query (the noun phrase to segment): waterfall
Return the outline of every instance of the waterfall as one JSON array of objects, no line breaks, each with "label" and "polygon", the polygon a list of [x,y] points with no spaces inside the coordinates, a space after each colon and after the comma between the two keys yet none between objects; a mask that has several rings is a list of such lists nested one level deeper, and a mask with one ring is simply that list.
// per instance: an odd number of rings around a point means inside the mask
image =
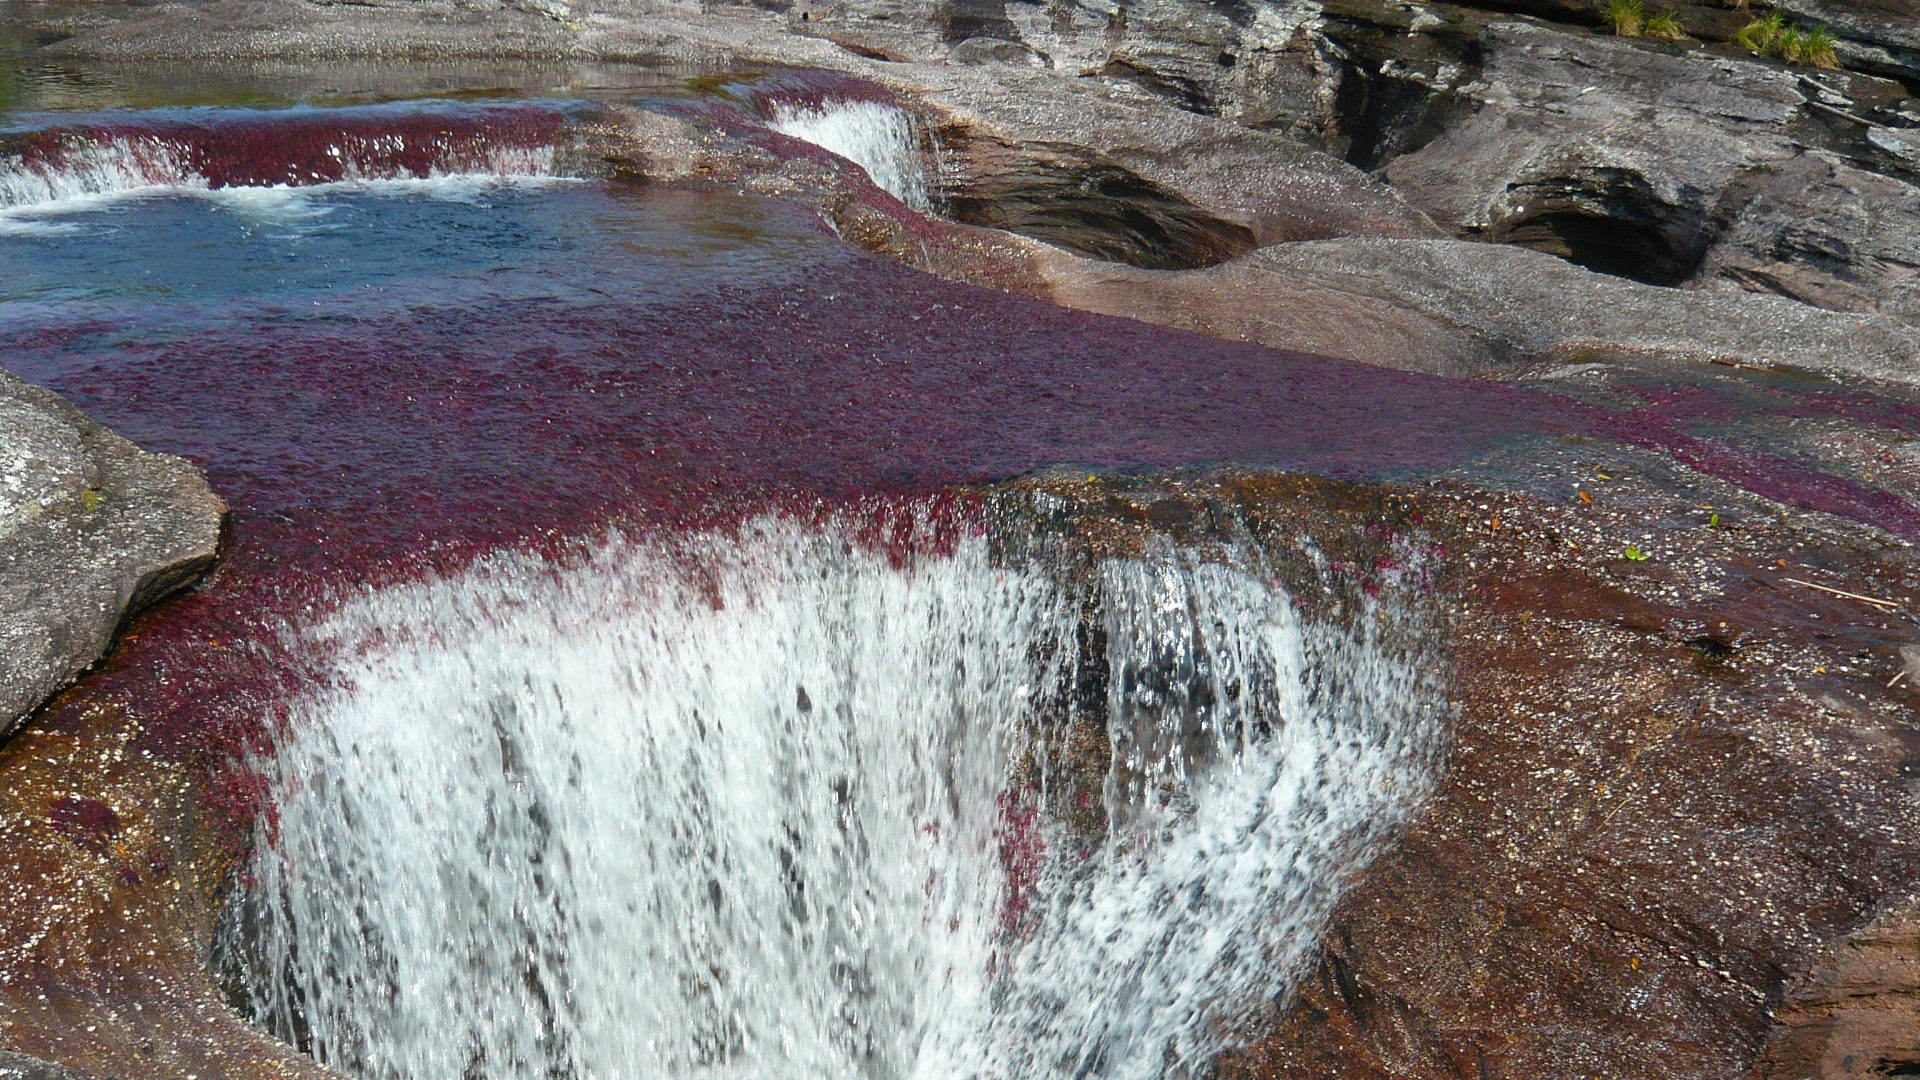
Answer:
[{"label": "waterfall", "polygon": [[321,110],[189,110],[185,116],[167,120],[104,119],[0,134],[0,216],[36,215],[92,206],[114,198],[160,192],[299,188],[340,184],[552,176],[560,114],[548,108],[451,109],[411,106],[403,110],[388,108]]},{"label": "waterfall", "polygon": [[[938,556],[872,552],[837,528],[772,519],[669,541],[616,537],[569,561],[496,554],[456,576],[374,591],[297,632],[294,644],[330,675],[295,704],[274,752],[258,763],[272,794],[243,897],[231,905],[217,952],[257,1022],[360,1078],[910,1078],[1194,1075],[1297,980],[1344,881],[1427,788],[1439,725],[1427,667],[1379,645],[1372,630],[1308,624],[1255,558],[1172,548],[1097,564],[1090,578],[996,558],[977,536]],[[1104,827],[1069,821],[1066,770],[1056,743],[1085,664],[1107,678]],[[1103,613],[1104,662],[1084,654],[1088,602]]]},{"label": "waterfall", "polygon": [[896,106],[868,101],[827,101],[815,108],[776,102],[772,127],[781,133],[818,145],[862,167],[875,185],[893,195],[910,208],[925,213],[932,209],[916,124],[913,115]]}]

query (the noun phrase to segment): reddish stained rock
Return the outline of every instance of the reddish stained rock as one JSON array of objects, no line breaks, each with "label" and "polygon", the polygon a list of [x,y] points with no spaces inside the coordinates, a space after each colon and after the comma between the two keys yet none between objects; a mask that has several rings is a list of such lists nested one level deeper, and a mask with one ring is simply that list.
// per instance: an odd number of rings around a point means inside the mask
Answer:
[{"label": "reddish stained rock", "polygon": [[52,803],[49,819],[54,829],[75,842],[95,846],[102,846],[119,828],[119,818],[107,804],[94,799],[66,796]]},{"label": "reddish stained rock", "polygon": [[1909,617],[1794,585],[1786,579],[1865,582],[1909,605],[1917,581],[1905,548],[1817,519],[1745,529],[1659,529],[1653,574],[1612,554],[1645,532],[1641,515],[1501,497],[1496,530],[1485,527],[1489,506],[1464,507],[1436,526],[1454,552],[1441,586],[1456,597],[1449,648],[1459,713],[1450,769],[1423,816],[1363,875],[1334,916],[1321,964],[1279,1021],[1221,1066],[1232,1078],[1693,1077],[1902,1075],[1917,1042],[1910,891],[1920,878],[1920,830],[1907,776],[1920,752],[1920,695],[1889,683],[1915,633]]}]

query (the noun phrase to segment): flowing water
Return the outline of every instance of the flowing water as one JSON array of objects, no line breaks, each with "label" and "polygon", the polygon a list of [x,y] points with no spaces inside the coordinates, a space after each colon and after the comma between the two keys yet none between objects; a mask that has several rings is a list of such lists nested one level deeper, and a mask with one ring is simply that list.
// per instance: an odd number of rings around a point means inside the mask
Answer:
[{"label": "flowing water", "polygon": [[1307,626],[1259,568],[1175,551],[1101,564],[1094,590],[1105,613],[1115,749],[1106,838],[1089,845],[1043,815],[1008,812],[1013,762],[1031,754],[1072,671],[1078,602],[1044,565],[995,566],[981,538],[903,566],[825,529],[768,519],[663,545],[616,538],[563,566],[521,556],[490,557],[457,576],[378,592],[303,630],[302,648],[332,657],[325,690],[303,699],[266,769],[278,811],[253,867],[258,883],[235,934],[248,997],[264,1023],[359,1076],[1134,1077],[1192,1074],[1288,987],[1348,873],[1425,789],[1438,729],[1434,681],[1418,662],[1330,628]]}]

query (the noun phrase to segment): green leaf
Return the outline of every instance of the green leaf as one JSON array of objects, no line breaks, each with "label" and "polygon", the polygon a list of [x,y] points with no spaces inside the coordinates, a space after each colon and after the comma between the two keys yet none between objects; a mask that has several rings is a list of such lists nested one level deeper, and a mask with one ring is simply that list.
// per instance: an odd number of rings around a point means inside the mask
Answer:
[{"label": "green leaf", "polygon": [[1649,557],[1634,546],[1628,546],[1624,553],[1626,558],[1630,561],[1646,561]]}]

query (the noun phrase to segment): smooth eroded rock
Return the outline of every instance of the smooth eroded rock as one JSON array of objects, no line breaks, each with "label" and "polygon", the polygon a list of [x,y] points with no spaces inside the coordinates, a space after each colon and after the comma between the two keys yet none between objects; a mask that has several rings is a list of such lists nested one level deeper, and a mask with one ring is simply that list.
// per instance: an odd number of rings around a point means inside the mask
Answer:
[{"label": "smooth eroded rock", "polygon": [[1271,246],[1217,267],[1168,273],[1056,260],[1045,267],[1053,298],[1065,305],[1388,366],[1458,375],[1601,354],[1801,369],[1911,383],[1920,380],[1920,332],[1884,316],[1825,312],[1781,297],[1654,287],[1594,272],[1526,249],[1449,240],[1397,240],[1357,238]]},{"label": "smooth eroded rock", "polygon": [[214,562],[225,507],[192,464],[177,458],[145,452],[93,422],[55,394],[0,372],[0,695],[0,735],[9,733],[44,700],[103,655],[126,614],[195,579]]},{"label": "smooth eroded rock", "polygon": [[1382,173],[1415,205],[1458,235],[1534,248],[1595,269],[1658,284],[1674,284],[1691,277],[1710,240],[1710,226],[1721,196],[1741,175],[1786,161],[1799,151],[1787,127],[1806,101],[1795,74],[1764,65],[1707,54],[1670,55],[1615,39],[1575,34],[1527,23],[1506,22],[1490,25],[1481,39],[1488,58],[1479,80],[1457,92],[1478,102],[1478,109],[1419,150],[1388,163]]}]

